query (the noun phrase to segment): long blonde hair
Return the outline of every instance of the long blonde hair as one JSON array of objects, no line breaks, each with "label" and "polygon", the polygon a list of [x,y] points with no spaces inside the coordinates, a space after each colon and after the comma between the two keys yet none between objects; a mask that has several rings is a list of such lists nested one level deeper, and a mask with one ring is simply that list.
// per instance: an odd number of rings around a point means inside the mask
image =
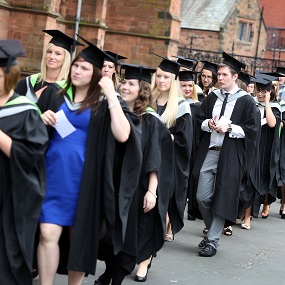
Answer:
[{"label": "long blonde hair", "polygon": [[[56,81],[65,80],[67,80],[71,63],[71,54],[65,48],[64,51],[64,58],[60,73]],[[43,51],[42,61],[41,62],[41,68],[40,75],[38,81],[38,82],[42,81],[46,81],[46,73],[47,75],[46,68],[46,54],[49,48],[53,46],[54,44],[52,43],[50,43],[46,45]]]},{"label": "long blonde hair", "polygon": [[[179,80],[175,79],[175,75],[171,73],[171,78],[172,80],[168,95],[167,105],[165,110],[161,116],[162,120],[168,128],[175,126],[177,114],[178,112],[178,106],[179,98],[183,99],[182,91],[180,87],[180,83]],[[152,79],[152,83],[151,85],[154,98],[155,102],[157,100],[160,95],[160,91],[156,83],[156,76],[157,72],[156,71],[153,75]]]}]

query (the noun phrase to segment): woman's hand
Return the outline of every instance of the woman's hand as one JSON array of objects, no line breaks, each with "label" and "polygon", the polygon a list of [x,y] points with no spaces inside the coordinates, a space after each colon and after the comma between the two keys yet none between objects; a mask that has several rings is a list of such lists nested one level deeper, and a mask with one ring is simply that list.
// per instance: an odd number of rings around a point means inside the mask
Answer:
[{"label": "woman's hand", "polygon": [[110,100],[117,100],[117,96],[115,91],[113,82],[109,77],[105,76],[101,78],[98,84],[102,89],[104,94],[107,98],[110,103],[111,103]]},{"label": "woman's hand", "polygon": [[270,105],[270,92],[268,91],[267,90],[264,96],[264,101],[266,106],[269,105]]},{"label": "woman's hand", "polygon": [[155,194],[154,194],[149,191],[147,191],[144,197],[143,207],[144,209],[144,213],[147,213],[148,212],[154,208],[156,204],[156,199]]},{"label": "woman's hand", "polygon": [[57,118],[55,113],[53,111],[49,110],[48,110],[42,114],[42,118],[43,122],[47,125],[50,125],[54,127],[57,122]]}]

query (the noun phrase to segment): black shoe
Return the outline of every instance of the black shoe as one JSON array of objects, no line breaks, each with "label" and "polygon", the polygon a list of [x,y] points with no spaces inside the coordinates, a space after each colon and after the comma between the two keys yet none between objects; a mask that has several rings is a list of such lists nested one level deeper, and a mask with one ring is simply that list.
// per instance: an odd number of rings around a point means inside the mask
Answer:
[{"label": "black shoe", "polygon": [[285,214],[282,213],[281,215],[281,219],[285,219]]},{"label": "black shoe", "polygon": [[199,253],[200,256],[205,257],[211,257],[215,255],[217,251],[214,247],[209,244],[207,244]]},{"label": "black shoe", "polygon": [[147,267],[147,271],[145,276],[143,277],[136,275],[135,274],[134,280],[137,282],[145,282],[147,280],[147,276],[148,272],[151,267],[152,264],[153,256],[152,256],[150,261]]},{"label": "black shoe", "polygon": [[33,269],[32,274],[32,279],[35,279],[39,274],[38,269]]},{"label": "black shoe", "polygon": [[207,237],[203,238],[203,239],[198,245],[198,247],[202,249],[203,248],[207,245],[208,241]]},{"label": "black shoe", "polygon": [[98,279],[94,281],[94,285],[109,285],[109,283],[104,283],[99,279],[101,278]]},{"label": "black shoe", "polygon": [[141,277],[137,275],[136,274],[134,280],[137,282],[145,282],[147,279],[147,273],[146,276],[142,277]]}]

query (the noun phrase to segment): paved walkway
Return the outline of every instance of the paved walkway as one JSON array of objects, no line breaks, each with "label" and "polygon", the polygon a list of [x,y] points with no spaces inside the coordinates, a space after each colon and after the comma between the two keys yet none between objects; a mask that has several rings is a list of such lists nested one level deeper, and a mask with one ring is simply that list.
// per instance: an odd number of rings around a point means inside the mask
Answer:
[{"label": "paved walkway", "polygon": [[[207,284],[212,285],[238,285],[242,284],[257,285],[265,284],[272,285],[278,285],[285,284],[285,220],[281,220],[278,214],[280,203],[276,202],[271,207],[271,213],[267,219],[258,218],[252,220],[252,230],[246,230],[242,229],[237,224],[233,228],[233,235],[229,237],[223,235],[221,239],[221,243],[216,256],[208,258],[198,256],[198,249],[197,245],[203,237],[202,230],[204,226],[203,222],[199,220],[193,221],[185,220],[185,225],[182,231],[176,235],[175,240],[165,245],[154,260],[148,275],[148,280],[143,284],[162,285],[170,284],[193,285]],[[84,279],[83,285],[85,284],[92,285],[94,281],[103,271],[104,267],[102,262],[98,262],[98,266],[96,277],[91,276]],[[67,285],[67,276],[56,275],[55,285]],[[134,285],[139,283],[133,281],[134,273],[125,279],[123,285]],[[33,285],[37,285],[40,283],[35,279]]]}]

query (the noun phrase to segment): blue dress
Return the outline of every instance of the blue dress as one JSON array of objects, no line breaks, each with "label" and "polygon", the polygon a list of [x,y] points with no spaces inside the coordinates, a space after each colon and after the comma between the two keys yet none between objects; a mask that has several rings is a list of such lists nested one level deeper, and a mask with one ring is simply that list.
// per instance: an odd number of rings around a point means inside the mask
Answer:
[{"label": "blue dress", "polygon": [[67,118],[76,129],[77,130],[64,138],[63,139],[55,129],[50,140],[48,149],[46,153],[46,173],[47,177],[46,194],[42,207],[39,223],[50,223],[62,226],[73,226],[75,222],[75,218],[80,187],[85,157],[85,152],[88,126],[90,119],[90,109],[80,113],[77,111],[70,111],[65,102],[64,102],[58,110],[63,110]]}]

